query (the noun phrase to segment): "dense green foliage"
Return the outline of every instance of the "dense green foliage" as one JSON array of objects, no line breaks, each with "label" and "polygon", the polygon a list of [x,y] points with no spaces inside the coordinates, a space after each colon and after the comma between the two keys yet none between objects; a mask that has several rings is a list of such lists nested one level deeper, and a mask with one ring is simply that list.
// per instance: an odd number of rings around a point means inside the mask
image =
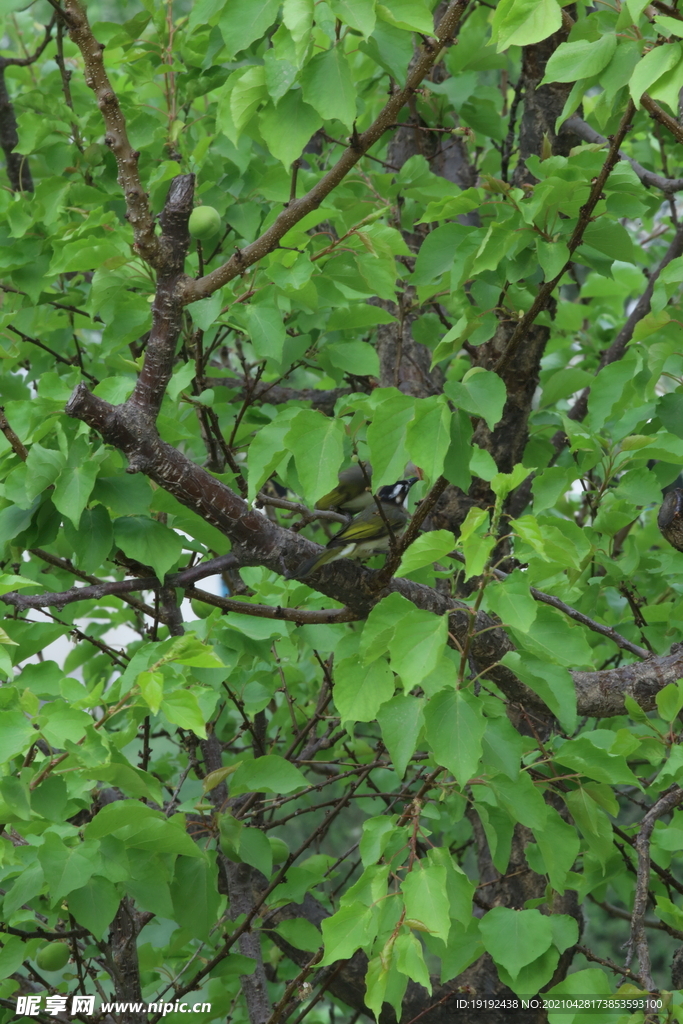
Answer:
[{"label": "dense green foliage", "polygon": [[[555,994],[600,995],[674,989],[668,961],[683,937],[682,660],[674,648],[683,624],[683,555],[660,536],[656,511],[683,462],[682,232],[675,198],[682,153],[683,17],[665,4],[560,5],[554,0],[436,5],[430,0],[127,0],[87,3],[92,38],[77,3],[3,1],[0,134],[8,165],[0,197],[0,590],[6,614],[0,634],[1,1020],[12,1020],[18,994],[89,994],[131,1002],[185,999],[210,1003],[193,1021],[349,1023],[360,1013],[432,1024],[449,1021],[448,992],[528,997],[552,983]],[[371,462],[374,489],[420,467],[409,505],[427,513],[421,533],[383,575],[340,561],[298,582],[296,568],[339,524],[307,513],[357,458]],[[191,243],[186,230],[193,199],[167,197],[177,176],[196,175]],[[367,134],[423,61],[421,78],[371,139]],[[661,1018],[683,1021],[678,992]],[[434,16],[453,19],[440,46]],[[200,590],[212,572],[217,593]]]}]

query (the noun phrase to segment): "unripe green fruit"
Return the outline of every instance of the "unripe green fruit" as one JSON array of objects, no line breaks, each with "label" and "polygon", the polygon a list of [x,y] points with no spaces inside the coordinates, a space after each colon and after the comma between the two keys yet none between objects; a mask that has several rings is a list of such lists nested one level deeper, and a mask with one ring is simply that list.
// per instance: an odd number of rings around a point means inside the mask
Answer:
[{"label": "unripe green fruit", "polygon": [[220,230],[222,226],[222,220],[220,215],[216,209],[210,206],[202,206],[194,209],[190,216],[188,226],[190,235],[201,240],[207,239],[217,234]]},{"label": "unripe green fruit", "polygon": [[62,969],[68,962],[70,955],[70,951],[68,945],[62,942],[55,941],[45,946],[38,953],[36,957],[36,963],[39,969],[49,971],[57,971]]},{"label": "unripe green fruit", "polygon": [[285,861],[289,855],[290,851],[286,843],[281,839],[277,837],[269,837],[269,843],[271,847],[273,862],[275,864],[281,863]]},{"label": "unripe green fruit", "polygon": [[191,599],[191,606],[194,613],[198,618],[207,618],[210,614],[214,607],[196,599]]}]

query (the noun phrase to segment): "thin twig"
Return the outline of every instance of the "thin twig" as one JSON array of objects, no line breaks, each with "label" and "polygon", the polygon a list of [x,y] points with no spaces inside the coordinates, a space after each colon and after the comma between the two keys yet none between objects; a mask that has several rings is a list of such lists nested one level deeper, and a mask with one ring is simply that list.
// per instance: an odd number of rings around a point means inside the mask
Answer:
[{"label": "thin twig", "polygon": [[[531,595],[535,600],[555,608],[564,614],[595,632],[613,641],[617,646],[634,654],[642,660],[651,656],[650,651],[633,643],[612,628],[596,621],[554,596],[530,587],[529,590]],[[509,574],[492,567],[491,572],[500,581],[507,579]],[[448,552],[448,556],[464,564],[466,559],[459,551]]]},{"label": "thin twig", "polygon": [[0,406],[0,429],[5,436],[16,455],[25,462],[28,456],[28,451],[22,442],[11,427],[4,411],[4,407]]},{"label": "thin twig", "polygon": [[635,847],[638,858],[637,878],[631,923],[631,933],[628,941],[625,967],[629,969],[634,953],[638,958],[643,987],[650,991],[656,989],[651,973],[651,965],[649,948],[645,931],[645,915],[647,906],[650,871],[650,839],[657,819],[669,813],[683,801],[683,788],[674,784],[658,799],[643,819],[635,841]]}]

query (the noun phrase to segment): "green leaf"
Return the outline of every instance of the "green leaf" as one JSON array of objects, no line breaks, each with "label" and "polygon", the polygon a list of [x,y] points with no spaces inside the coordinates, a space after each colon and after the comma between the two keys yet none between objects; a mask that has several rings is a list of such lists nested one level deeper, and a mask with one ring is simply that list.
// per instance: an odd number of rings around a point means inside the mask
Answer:
[{"label": "green leaf", "polygon": [[[359,644],[359,652],[363,663],[366,664],[383,654],[389,652],[389,645],[397,630],[402,629],[406,617],[412,613],[414,606],[405,598],[394,592],[383,598],[374,605],[363,626]],[[357,653],[353,649],[353,656]]]},{"label": "green leaf", "polygon": [[3,903],[3,913],[9,916],[30,900],[40,893],[44,884],[44,874],[42,865],[37,861],[24,868],[20,876],[16,879],[4,898]]},{"label": "green leaf", "polygon": [[536,614],[530,626],[524,630],[517,630],[515,636],[520,644],[538,658],[565,666],[578,667],[591,665],[592,651],[587,641],[582,627],[573,625],[561,612],[539,602],[536,606]]},{"label": "green leaf", "polygon": [[347,307],[341,307],[332,311],[327,322],[328,330],[350,330],[382,324],[395,323],[396,319],[393,315],[381,308],[367,303],[363,303]]},{"label": "green leaf", "polygon": [[356,95],[347,58],[341,46],[334,47],[313,57],[305,66],[301,74],[303,98],[324,120],[340,120],[350,132],[356,117]]},{"label": "green leaf", "polygon": [[501,418],[506,399],[506,392],[505,385],[499,376],[493,372],[476,368],[466,374],[461,383],[455,382],[448,382],[444,387],[445,392],[459,408],[474,415],[484,418],[488,426],[492,431]]},{"label": "green leaf", "polygon": [[377,912],[375,907],[366,907],[359,903],[354,903],[343,907],[331,916],[323,919],[321,925],[325,949],[325,954],[320,962],[321,966],[332,964],[339,960],[349,959],[358,948],[364,948],[372,942],[377,932]]},{"label": "green leaf", "polygon": [[44,844],[39,851],[39,857],[42,863],[51,899],[60,900],[74,890],[82,888],[94,874],[99,873],[103,868],[102,859],[99,855],[97,842],[69,848],[55,833],[47,833]]},{"label": "green leaf", "polygon": [[540,790],[533,783],[528,773],[522,771],[514,782],[509,777],[498,775],[490,781],[491,788],[496,795],[499,805],[506,809],[514,822],[518,822],[530,828],[539,829],[544,827],[547,814],[547,807]]},{"label": "green leaf", "polygon": [[453,534],[448,530],[433,530],[419,536],[410,546],[403,555],[399,569],[395,575],[399,577],[405,576],[418,569],[430,564],[443,561],[449,552],[453,551],[456,542]]},{"label": "green leaf", "polygon": [[151,567],[162,582],[166,574],[181,556],[183,546],[180,537],[171,529],[157,521],[143,516],[126,516],[114,520],[113,529],[115,542],[127,556]]},{"label": "green leaf", "polygon": [[249,304],[231,313],[245,327],[250,338],[256,354],[259,358],[273,359],[276,363],[281,359],[286,336],[285,329],[280,311],[274,306],[263,303],[255,305]]},{"label": "green leaf", "polygon": [[371,35],[375,26],[375,0],[329,0],[330,6],[333,12],[341,21],[360,32],[366,39]]},{"label": "green leaf", "polygon": [[382,732],[382,739],[390,755],[394,768],[399,778],[403,778],[408,764],[415,751],[420,732],[424,725],[423,699],[400,693],[382,704],[376,716]]},{"label": "green leaf", "polygon": [[95,876],[84,886],[71,892],[68,897],[68,903],[69,911],[78,923],[82,925],[90,931],[96,939],[101,939],[116,914],[120,901],[119,895],[114,885],[105,877]]},{"label": "green leaf", "polygon": [[449,269],[453,263],[456,249],[464,234],[462,226],[455,224],[446,224],[431,231],[424,240],[420,248],[415,264],[413,279],[414,283],[418,285],[428,284]]},{"label": "green leaf", "polygon": [[681,60],[682,49],[680,43],[669,43],[651,49],[636,66],[629,83],[629,90],[634,103],[639,108],[642,95],[661,77]]},{"label": "green leaf", "polygon": [[[301,90],[289,89],[277,105],[269,104],[261,114],[259,122],[260,131],[272,155],[287,167],[300,157],[305,145],[322,125],[322,118],[311,105],[306,102]],[[265,341],[259,340],[260,354],[267,354],[276,359],[280,356],[265,350]]]},{"label": "green leaf", "polygon": [[546,805],[546,821],[534,834],[545,863],[546,870],[553,888],[563,895],[569,871],[572,869],[579,852],[580,841],[574,827],[563,819],[552,805]]},{"label": "green leaf", "polygon": [[285,439],[289,431],[291,422],[300,410],[294,408],[290,408],[280,413],[272,422],[262,427],[256,434],[249,447],[248,460],[248,499],[251,503],[263,484],[288,454]]},{"label": "green leaf", "polygon": [[627,262],[636,262],[634,249],[632,241],[626,230],[622,225],[602,216],[598,221],[594,221],[588,224],[583,235],[583,241],[598,251],[612,258]]},{"label": "green leaf", "polygon": [[309,409],[298,411],[291,420],[290,428],[284,439],[285,446],[293,454],[299,479],[302,485],[306,502],[312,506],[317,499],[331,491],[337,484],[338,471],[343,461],[344,431],[343,421]]},{"label": "green leaf", "polygon": [[377,16],[397,28],[415,31],[429,35],[433,35],[434,23],[433,17],[423,0],[387,0],[387,4],[377,3]]},{"label": "green leaf", "polygon": [[179,690],[168,694],[160,701],[160,709],[168,721],[185,729],[190,730],[202,738],[206,738],[205,718],[196,696],[191,690]]},{"label": "green leaf", "polygon": [[111,521],[107,511],[101,504],[92,509],[84,509],[81,515],[78,529],[75,529],[70,520],[64,522],[64,533],[68,543],[72,545],[74,552],[76,565],[87,573],[93,574],[99,569],[111,550],[114,538]]},{"label": "green leaf", "polygon": [[556,0],[502,0],[495,9],[492,26],[498,54],[510,46],[526,46],[542,41],[561,28],[561,10]]},{"label": "green leaf", "polygon": [[432,989],[428,968],[425,963],[422,948],[416,936],[411,932],[401,932],[397,937],[394,947],[396,958],[396,967],[402,973],[424,987],[431,995]]},{"label": "green leaf", "polygon": [[299,42],[306,37],[312,28],[314,15],[314,0],[283,0],[283,22],[291,34],[294,41]]},{"label": "green leaf", "polygon": [[32,500],[54,482],[66,465],[66,460],[61,451],[42,447],[38,442],[31,446],[26,462],[27,473],[26,494]]},{"label": "green leaf", "polygon": [[5,940],[0,951],[0,979],[5,979],[16,972],[21,966],[27,955],[26,943],[16,936],[5,936]]},{"label": "green leaf", "polygon": [[580,830],[592,853],[594,853],[603,867],[614,852],[612,828],[606,814],[596,803],[583,787],[565,793],[564,798],[570,813],[573,819]]},{"label": "green leaf", "polygon": [[537,616],[537,603],[530,594],[530,588],[528,582],[519,570],[509,575],[503,582],[491,582],[485,590],[485,601],[488,608],[498,615],[504,624],[508,624],[523,632],[527,632]]},{"label": "green leaf", "polygon": [[401,621],[401,629],[396,632],[389,643],[392,669],[400,674],[406,691],[419,684],[435,667],[444,649],[448,631],[447,615],[438,616],[426,611],[415,608]]},{"label": "green leaf", "polygon": [[598,744],[598,738],[594,731],[563,743],[553,756],[558,762],[599,782],[614,784],[639,785],[638,780],[626,763],[625,757],[619,754],[612,754]]},{"label": "green leaf", "polygon": [[394,694],[394,677],[387,661],[383,658],[379,658],[364,666],[359,666],[356,658],[349,658],[336,663],[334,697],[336,706],[341,718],[342,727],[349,722],[369,722],[375,719],[382,704],[391,699]]},{"label": "green leaf", "polygon": [[3,624],[6,632],[18,647],[10,652],[13,664],[17,665],[41,651],[51,643],[70,631],[70,626],[66,624],[48,623],[6,618]]},{"label": "green leaf", "polygon": [[552,929],[549,917],[536,910],[514,910],[499,906],[487,912],[480,922],[480,935],[487,951],[496,963],[504,967],[513,979],[517,977],[521,969],[541,956],[552,945]]},{"label": "green leaf", "polygon": [[680,680],[676,683],[670,683],[657,693],[655,697],[658,711],[661,718],[665,721],[672,723],[683,706],[683,687]]},{"label": "green leaf", "polygon": [[152,672],[143,672],[138,675],[137,680],[137,684],[144,700],[149,707],[153,714],[157,714],[160,708],[164,690],[164,680],[163,673],[159,671]]},{"label": "green leaf", "polygon": [[616,50],[617,38],[614,33],[608,33],[593,41],[584,39],[573,42],[561,43],[553,53],[548,61],[542,85],[553,82],[573,82],[598,75],[610,62]]},{"label": "green leaf", "polygon": [[544,272],[544,278],[546,281],[553,280],[562,270],[570,258],[569,250],[564,242],[548,242],[537,237],[536,244],[536,249],[539,263]]},{"label": "green leaf", "polygon": [[231,135],[232,141],[236,143],[243,128],[252,118],[259,105],[266,97],[265,70],[263,64],[247,68],[236,82],[230,94],[230,109],[235,130]]},{"label": "green leaf", "polygon": [[231,0],[223,8],[219,23],[225,46],[230,56],[234,56],[261,36],[274,22],[280,6],[280,0]]},{"label": "green leaf", "polygon": [[75,529],[79,528],[81,514],[92,492],[100,464],[106,456],[106,451],[103,447],[93,452],[85,438],[80,436],[70,450],[65,465],[56,482],[52,497],[53,503],[59,512],[70,519]]},{"label": "green leaf", "polygon": [[445,458],[451,442],[450,431],[450,412],[444,396],[430,396],[416,402],[414,417],[408,422],[406,434],[406,447],[412,461],[421,468],[429,480],[434,481],[442,474]]},{"label": "green leaf", "polygon": [[[383,855],[389,843],[398,835],[402,835],[401,830],[396,828],[397,816],[381,815],[364,820],[362,827],[363,834],[358,847],[363,865],[366,869],[377,862]],[[377,874],[370,873],[369,877],[373,898],[368,905],[372,905],[377,897],[375,890],[380,885],[384,896],[386,877],[386,873],[380,868]],[[353,888],[353,899],[362,899],[361,885],[363,878]],[[346,903],[350,902],[351,893],[347,893]]]},{"label": "green leaf", "polygon": [[517,651],[509,651],[503,656],[502,663],[509,668],[541,698],[567,731],[572,733],[576,726],[576,691],[572,677],[566,668],[537,659],[525,653],[524,658]]},{"label": "green leaf", "polygon": [[306,785],[306,780],[300,770],[280,756],[276,755],[265,755],[251,761],[245,761],[235,774],[231,791],[232,795],[236,796],[246,792],[261,792],[288,793]]},{"label": "green leaf", "polygon": [[443,475],[447,478],[449,482],[467,492],[471,484],[470,461],[470,444],[473,430],[470,418],[463,410],[456,409],[451,416],[450,435],[450,445],[444,461]]},{"label": "green leaf", "polygon": [[245,827],[240,831],[239,854],[242,861],[254,867],[268,878],[272,871],[273,862],[271,846],[265,833],[259,829]]},{"label": "green leaf", "polygon": [[405,453],[405,442],[407,427],[414,414],[415,400],[389,389],[376,389],[377,402],[372,422],[367,431],[367,439],[373,470],[373,484],[375,488],[402,478],[406,460]]},{"label": "green leaf", "polygon": [[215,864],[206,856],[192,858],[180,855],[175,863],[173,881],[171,887],[174,913],[180,927],[187,930],[193,937],[206,941],[218,917],[221,898],[218,888],[217,870]]},{"label": "green leaf", "polygon": [[464,786],[473,777],[482,754],[482,739],[486,726],[479,702],[463,691],[443,690],[430,700],[425,708],[426,738],[437,762],[453,774],[460,785]]},{"label": "green leaf", "polygon": [[401,887],[405,903],[406,923],[411,927],[415,926],[412,922],[420,924],[422,929],[447,942],[451,924],[448,904],[444,897],[444,891],[446,887],[446,867],[436,866],[417,867],[404,877]]}]

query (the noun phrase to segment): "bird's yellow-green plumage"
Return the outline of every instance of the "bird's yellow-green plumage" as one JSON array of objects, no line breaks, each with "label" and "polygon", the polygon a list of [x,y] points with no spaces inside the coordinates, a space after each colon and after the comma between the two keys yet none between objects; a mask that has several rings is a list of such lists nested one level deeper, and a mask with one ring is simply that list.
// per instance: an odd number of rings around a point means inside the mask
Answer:
[{"label": "bird's yellow-green plumage", "polygon": [[404,506],[404,502],[411,487],[417,478],[413,477],[409,480],[401,480],[394,484],[380,488],[377,497],[382,507],[382,516],[373,497],[373,504],[362,511],[346,526],[341,529],[329,542],[325,550],[320,554],[304,562],[294,574],[298,578],[303,578],[327,563],[346,557],[357,559],[368,557],[373,554],[389,551],[391,536],[400,536],[408,522],[409,516]]},{"label": "bird's yellow-green plumage", "polygon": [[369,506],[374,500],[368,484],[372,473],[372,466],[368,463],[357,463],[339,473],[337,486],[331,491],[316,502],[315,508],[321,510],[337,509],[342,511],[357,512]]}]

